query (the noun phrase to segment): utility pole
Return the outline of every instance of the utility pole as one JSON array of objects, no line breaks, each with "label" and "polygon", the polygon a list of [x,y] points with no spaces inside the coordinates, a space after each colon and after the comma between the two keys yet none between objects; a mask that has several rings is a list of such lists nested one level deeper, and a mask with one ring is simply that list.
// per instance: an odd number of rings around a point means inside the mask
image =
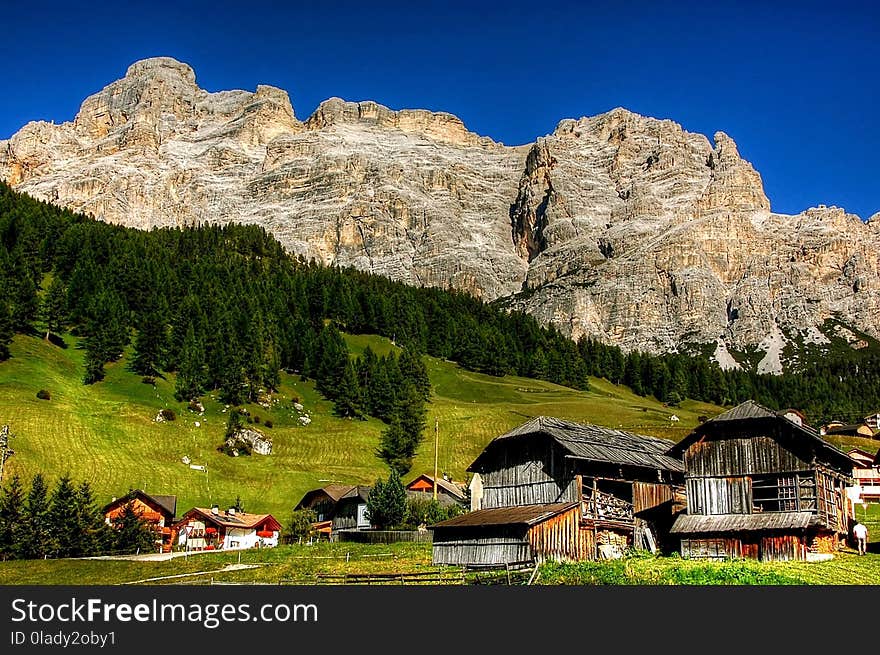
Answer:
[{"label": "utility pole", "polygon": [[437,481],[438,469],[438,456],[439,434],[439,418],[435,416],[435,433],[434,456],[433,485],[433,500],[437,502],[438,496],[438,485]]},{"label": "utility pole", "polygon": [[6,460],[14,454],[14,450],[9,447],[9,439],[16,435],[10,433],[9,425],[4,425],[0,430],[0,482],[2,482],[4,469]]}]

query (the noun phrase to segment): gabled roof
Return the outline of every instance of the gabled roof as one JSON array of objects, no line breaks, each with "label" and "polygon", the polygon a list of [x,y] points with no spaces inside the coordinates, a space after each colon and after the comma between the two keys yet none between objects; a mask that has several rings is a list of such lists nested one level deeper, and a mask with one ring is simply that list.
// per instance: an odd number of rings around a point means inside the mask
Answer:
[{"label": "gabled roof", "polygon": [[256,514],[241,512],[237,512],[233,515],[221,511],[217,514],[213,514],[211,508],[194,507],[184,514],[184,519],[189,516],[195,514],[211,523],[228,528],[250,529],[254,528],[268,520],[276,529],[280,529],[280,525],[276,519],[270,514]]},{"label": "gabled roof", "polygon": [[[860,463],[870,466],[876,462],[877,455],[868,452],[858,448],[854,448],[847,451],[847,455]],[[877,454],[880,454],[879,450]]]},{"label": "gabled roof", "polygon": [[467,471],[479,471],[476,467],[490,448],[511,439],[540,434],[548,436],[557,442],[567,453],[568,458],[680,472],[684,470],[681,460],[667,453],[674,442],[666,440],[590,424],[582,424],[550,417],[540,416],[494,439],[469,467]]},{"label": "gabled roof", "polygon": [[124,504],[135,498],[139,498],[143,501],[156,506],[168,513],[172,518],[175,516],[177,499],[175,495],[157,495],[149,494],[142,490],[139,489],[131,491],[123,497],[115,499],[102,508],[102,512],[105,513],[114,505]]},{"label": "gabled roof", "polygon": [[[441,488],[451,495],[462,500],[466,499],[466,495],[460,487],[454,483],[438,477],[436,480],[438,488]],[[408,484],[406,486],[407,490],[418,480],[423,479],[433,485],[434,477],[423,473],[418,476]]]},{"label": "gabled roof", "polygon": [[308,501],[317,496],[325,496],[334,503],[338,503],[342,498],[349,497],[358,491],[358,485],[335,484],[331,484],[321,488],[311,490],[305,493],[296,506],[296,508],[300,508]]},{"label": "gabled roof", "polygon": [[355,485],[339,498],[339,501],[355,498],[363,502],[367,502],[371,489],[371,486],[361,485]]},{"label": "gabled roof", "polygon": [[785,412],[777,412],[764,407],[753,401],[749,400],[723,413],[704,422],[683,439],[669,449],[668,454],[674,456],[680,456],[689,446],[703,437],[707,431],[718,425],[734,425],[758,421],[778,421],[790,428],[795,435],[806,440],[815,447],[817,453],[821,453],[827,458],[832,459],[845,468],[859,464],[845,453],[823,439],[815,429],[805,424],[800,424],[785,416]]},{"label": "gabled roof", "polygon": [[461,527],[476,528],[487,526],[512,525],[533,526],[578,506],[577,502],[504,507],[484,509],[466,513],[431,526],[429,528],[457,528]]}]

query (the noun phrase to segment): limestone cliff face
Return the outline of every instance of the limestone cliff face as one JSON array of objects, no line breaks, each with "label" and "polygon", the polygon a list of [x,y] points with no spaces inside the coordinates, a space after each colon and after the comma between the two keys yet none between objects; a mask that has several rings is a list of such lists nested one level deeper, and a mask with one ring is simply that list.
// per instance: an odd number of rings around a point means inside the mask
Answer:
[{"label": "limestone cliff face", "polygon": [[655,120],[619,108],[595,117],[561,121],[554,132],[527,146],[508,147],[470,132],[456,116],[419,110],[394,111],[376,103],[328,99],[304,122],[297,119],[287,93],[274,87],[212,93],[199,89],[192,68],[167,57],[135,62],[124,77],[84,101],[74,121],[62,124],[30,123],[0,146],[0,176],[22,191],[106,220],[142,228],[231,221],[259,223],[275,234],[290,251],[328,264],[351,265],[409,283],[460,288],[489,300],[501,298],[576,337],[586,334],[631,350],[670,351],[692,344],[717,344],[716,358],[728,367],[736,364],[728,352],[757,348],[766,354],[758,368],[776,373],[785,343],[828,341],[821,328],[831,318],[880,338],[880,214],[865,222],[836,208],[814,208],[794,217],[772,213],[759,176],[726,133],[716,132],[713,142],[668,120]]}]

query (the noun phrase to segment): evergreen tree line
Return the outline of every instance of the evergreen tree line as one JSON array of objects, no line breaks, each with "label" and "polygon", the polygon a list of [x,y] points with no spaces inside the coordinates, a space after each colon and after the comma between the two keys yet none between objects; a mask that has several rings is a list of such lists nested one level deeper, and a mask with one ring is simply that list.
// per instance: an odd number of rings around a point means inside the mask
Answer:
[{"label": "evergreen tree line", "polygon": [[38,325],[48,333],[68,331],[82,338],[86,349],[85,383],[101,380],[106,362],[116,361],[130,344],[132,370],[146,377],[176,372],[178,397],[183,401],[215,389],[229,405],[256,400],[262,391],[276,389],[280,369],[314,378],[322,392],[336,401],[339,414],[379,416],[393,425],[389,403],[371,391],[370,365],[349,361],[339,332],[383,334],[413,354],[426,353],[490,375],[516,374],[587,390],[590,375],[629,385],[636,393],[674,404],[685,397],[729,405],[751,398],[774,408],[800,408],[815,422],[841,415],[863,415],[880,407],[880,354],[872,347],[862,352],[844,351],[804,359],[796,373],[774,376],[745,371],[723,371],[706,357],[677,354],[658,356],[622,350],[587,338],[576,343],[552,327],[542,327],[531,317],[458,291],[411,287],[376,275],[299,261],[285,254],[280,244],[259,226],[230,225],[144,231],[105,224],[32,199],[0,184],[0,359],[6,358],[13,333],[36,333]]},{"label": "evergreen tree line", "polygon": [[135,553],[139,551],[152,552],[155,548],[156,535],[150,526],[141,519],[130,504],[125,505],[112,526],[106,523],[100,508],[96,506],[89,482],[76,483],[67,476],[61,477],[51,491],[42,475],[36,474],[27,488],[16,475],[0,489],[0,559],[33,559],[77,557],[111,554]]}]

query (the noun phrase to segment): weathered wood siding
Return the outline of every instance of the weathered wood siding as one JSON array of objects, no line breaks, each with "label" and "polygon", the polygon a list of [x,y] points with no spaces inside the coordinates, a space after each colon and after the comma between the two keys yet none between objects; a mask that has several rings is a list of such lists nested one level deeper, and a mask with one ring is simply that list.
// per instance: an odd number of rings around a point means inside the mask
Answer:
[{"label": "weathered wood siding", "polygon": [[636,481],[633,485],[632,495],[633,499],[633,511],[637,514],[657,507],[673,500],[673,489],[671,484],[663,484],[642,482]]},{"label": "weathered wood siding", "polygon": [[575,478],[573,461],[564,458],[560,448],[548,438],[515,441],[493,450],[492,457],[480,473],[483,487],[482,509],[523,505],[558,503],[578,500],[578,490]]},{"label": "weathered wood siding", "polygon": [[751,492],[750,479],[743,477],[715,478],[707,477],[701,478],[691,478],[686,481],[688,509],[688,513],[704,515],[715,514],[751,514]]},{"label": "weathered wood siding", "polygon": [[531,527],[526,535],[530,544],[533,557],[538,561],[552,560],[565,561],[577,561],[591,559],[595,551],[594,531],[580,526],[580,508],[576,506],[570,510]]},{"label": "weathered wood siding", "polygon": [[763,561],[790,561],[806,559],[807,549],[805,536],[797,534],[766,534],[768,535],[730,536],[710,536],[681,539],[682,557],[694,559],[715,559],[744,558],[759,559]]},{"label": "weathered wood siding", "polygon": [[681,552],[683,557],[694,559],[726,559],[744,557],[741,540],[736,538],[710,537],[681,539]]},{"label": "weathered wood siding", "polygon": [[501,564],[528,561],[532,559],[531,547],[526,535],[526,527],[508,526],[492,526],[480,531],[447,529],[434,531],[433,540],[433,563],[441,565],[492,564]]},{"label": "weathered wood siding", "polygon": [[849,528],[848,522],[849,516],[849,501],[846,495],[845,482],[831,471],[821,467],[816,470],[816,500],[818,507],[817,514],[825,523],[828,528],[840,533],[847,533]]},{"label": "weathered wood siding", "polygon": [[805,540],[801,535],[789,534],[783,535],[773,535],[763,536],[761,540],[761,550],[760,557],[762,561],[783,561],[802,560],[806,559],[806,551]]},{"label": "weathered wood siding", "polygon": [[709,439],[693,443],[684,453],[684,462],[688,477],[745,475],[764,473],[772,473],[802,471],[811,467],[810,463],[801,459],[792,452],[784,448],[775,440],[768,436],[744,436],[719,439]]}]

